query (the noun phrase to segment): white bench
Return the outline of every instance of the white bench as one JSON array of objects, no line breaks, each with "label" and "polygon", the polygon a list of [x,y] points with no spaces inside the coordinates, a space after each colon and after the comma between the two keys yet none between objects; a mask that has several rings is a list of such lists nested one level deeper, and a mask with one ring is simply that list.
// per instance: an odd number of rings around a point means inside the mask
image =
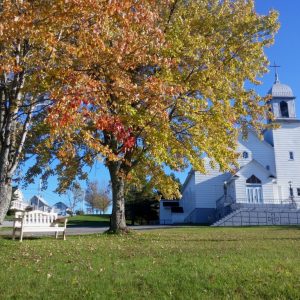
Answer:
[{"label": "white bench", "polygon": [[18,232],[20,232],[19,237],[21,243],[23,239],[23,234],[29,232],[54,232],[56,240],[58,237],[58,233],[61,232],[63,233],[63,239],[66,240],[66,232],[67,218],[58,218],[56,213],[49,213],[37,210],[26,212],[16,212],[13,227],[13,240],[15,240],[16,234]]}]

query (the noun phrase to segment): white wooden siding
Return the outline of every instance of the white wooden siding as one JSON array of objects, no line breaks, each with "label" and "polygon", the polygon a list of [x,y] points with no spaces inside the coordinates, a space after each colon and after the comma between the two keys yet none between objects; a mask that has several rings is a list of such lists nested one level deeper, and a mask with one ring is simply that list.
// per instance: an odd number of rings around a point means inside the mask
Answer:
[{"label": "white wooden siding", "polygon": [[160,211],[159,209],[160,217],[160,224],[164,225],[165,224],[172,224],[172,217],[171,208],[169,207],[164,207],[163,205],[163,201],[161,201],[160,204]]},{"label": "white wooden siding", "polygon": [[267,130],[266,132],[265,130],[264,137],[265,141],[272,145],[272,146],[274,145],[273,136],[273,131],[271,130]]},{"label": "white wooden siding", "polygon": [[[289,198],[289,181],[292,181],[292,186],[294,191],[294,195],[297,196],[297,188],[300,188],[300,123],[292,122],[290,123],[282,123],[280,128],[273,131],[275,153],[275,157],[277,169],[277,181],[279,186],[280,184],[283,199]],[[294,154],[294,160],[289,160],[289,153],[291,150]]]},{"label": "white wooden siding", "polygon": [[184,211],[184,214],[185,216],[189,214],[196,206],[195,199],[195,174],[192,170],[191,172],[192,172],[187,179],[187,180],[184,185],[184,188],[182,192],[182,198],[180,201],[180,206],[182,206]]},{"label": "white wooden siding", "polygon": [[212,169],[209,164],[208,158],[205,163],[207,174],[203,174],[199,172],[195,172],[195,199],[197,208],[216,208],[216,201],[224,195],[224,181],[228,181],[231,176],[229,173],[223,173],[216,169]]},{"label": "white wooden siding", "polygon": [[[250,155],[248,161],[247,159],[246,162],[250,162],[253,158],[254,159],[260,163],[263,167],[269,166],[270,168],[270,172],[275,175],[276,174],[275,161],[274,153],[274,149],[271,145],[266,142],[259,139],[254,132],[250,131],[248,135],[248,139],[244,141],[241,137],[239,140],[238,152],[243,154],[243,151],[248,151]],[[241,157],[238,162],[242,165],[240,166],[245,165],[245,161]]]}]

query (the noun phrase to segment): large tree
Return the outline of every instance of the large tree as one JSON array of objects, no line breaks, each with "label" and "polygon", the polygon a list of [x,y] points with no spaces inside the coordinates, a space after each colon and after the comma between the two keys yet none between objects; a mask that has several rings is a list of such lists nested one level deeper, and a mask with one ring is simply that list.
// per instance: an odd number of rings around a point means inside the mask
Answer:
[{"label": "large tree", "polygon": [[139,181],[140,173],[154,180],[157,188],[168,198],[176,196],[177,186],[164,172],[166,166],[173,170],[181,170],[190,165],[205,173],[203,161],[205,155],[210,156],[213,167],[217,165],[223,170],[228,169],[236,162],[237,156],[236,152],[237,136],[240,131],[246,132],[250,126],[259,132],[264,126],[262,122],[267,112],[266,100],[247,87],[258,82],[257,77],[266,73],[268,63],[263,48],[271,44],[278,25],[275,11],[264,17],[256,13],[253,0],[224,0],[167,0],[163,1],[149,0],[140,1],[127,0],[106,2],[95,1],[95,5],[102,6],[101,14],[91,9],[82,10],[85,19],[90,19],[88,26],[78,26],[73,45],[76,49],[70,58],[71,63],[66,69],[62,88],[50,92],[55,101],[48,118],[51,129],[51,142],[57,143],[58,156],[62,164],[58,169],[62,190],[78,175],[82,175],[83,164],[92,164],[96,158],[103,159],[110,173],[113,199],[112,221],[110,231],[115,232],[126,231],[124,200],[124,182]]},{"label": "large tree", "polygon": [[0,0],[0,55],[1,59],[0,74],[0,223],[2,222],[9,206],[12,190],[12,185],[19,163],[24,159],[24,144],[30,135],[33,119],[41,120],[47,113],[46,108],[51,105],[48,91],[55,91],[57,87],[61,88],[66,75],[64,71],[71,62],[70,58],[75,48],[74,34],[80,26],[89,26],[91,20],[82,18],[81,10],[90,9],[98,10],[93,7],[93,1],[34,0]]},{"label": "large tree", "polygon": [[[0,55],[1,59],[0,74],[0,223],[2,222],[9,206],[12,192],[12,182],[19,163],[22,158],[23,147],[29,131],[33,115],[47,105],[45,90],[45,86],[43,82],[45,75],[45,68],[48,68],[51,55],[51,44],[54,44],[55,34],[51,32],[53,28],[51,25],[47,28],[49,23],[43,20],[47,18],[45,14],[49,8],[49,2],[41,5],[41,1],[0,1]],[[49,46],[45,45],[49,42]]]}]

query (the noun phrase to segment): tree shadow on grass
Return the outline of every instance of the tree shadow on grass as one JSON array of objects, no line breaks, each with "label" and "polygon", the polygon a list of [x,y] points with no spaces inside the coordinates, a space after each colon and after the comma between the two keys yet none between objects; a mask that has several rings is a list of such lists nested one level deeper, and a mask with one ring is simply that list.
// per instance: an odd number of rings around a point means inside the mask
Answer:
[{"label": "tree shadow on grass", "polygon": [[[40,240],[45,238],[46,237],[50,237],[48,236],[25,236],[24,234],[23,239],[23,241],[28,240]],[[12,235],[4,235],[0,237],[5,240],[10,240],[15,242],[19,242],[19,237],[17,236],[15,240],[12,239]]]},{"label": "tree shadow on grass", "polygon": [[110,226],[110,222],[108,221],[98,221],[80,220],[73,220],[69,222],[68,222],[67,226],[68,228],[83,227],[90,227],[94,228],[101,227],[108,227]]},{"label": "tree shadow on grass", "polygon": [[275,225],[261,225],[243,226],[236,226],[238,227],[233,226],[219,227],[214,227],[217,228],[245,228],[266,229],[280,230],[291,229],[296,230],[300,230],[300,225],[279,225],[273,224]]},{"label": "tree shadow on grass", "polygon": [[300,225],[277,225],[279,226],[274,226],[273,229],[278,230],[285,230],[289,229],[296,230],[300,230]]},{"label": "tree shadow on grass", "polygon": [[[275,238],[258,237],[256,238],[223,238],[218,239],[210,238],[196,239],[180,238],[176,239],[168,238],[151,238],[151,241],[164,242],[171,243],[178,242],[176,243],[184,242],[185,244],[190,243],[201,243],[205,242],[214,243],[222,243],[226,242],[226,243],[230,242],[234,243],[243,241],[244,242],[257,241],[261,242],[268,241],[300,241],[300,237],[298,238],[291,237],[289,238],[279,238],[281,237]],[[145,241],[149,240],[148,238],[144,238],[144,239],[140,238],[140,239]]]},{"label": "tree shadow on grass", "polygon": [[238,229],[236,230],[245,229],[258,229],[256,230],[263,229],[267,229],[280,230],[291,229],[296,230],[300,230],[300,225],[279,225],[273,224],[275,225],[260,225],[234,226],[217,226],[213,227],[209,226],[212,230],[217,229]]}]

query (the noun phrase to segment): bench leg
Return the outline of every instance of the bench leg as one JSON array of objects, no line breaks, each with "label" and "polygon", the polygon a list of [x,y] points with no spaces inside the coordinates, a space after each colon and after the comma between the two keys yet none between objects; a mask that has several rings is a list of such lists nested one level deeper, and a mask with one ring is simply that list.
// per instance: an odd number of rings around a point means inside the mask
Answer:
[{"label": "bench leg", "polygon": [[56,240],[58,237],[58,232],[56,230],[55,235]]},{"label": "bench leg", "polygon": [[15,240],[16,230],[14,227],[13,231],[12,240]]},{"label": "bench leg", "polygon": [[66,240],[66,230],[64,230],[63,233],[63,240]]},{"label": "bench leg", "polygon": [[21,230],[20,235],[20,240],[18,241],[22,242],[23,240],[23,230]]}]

